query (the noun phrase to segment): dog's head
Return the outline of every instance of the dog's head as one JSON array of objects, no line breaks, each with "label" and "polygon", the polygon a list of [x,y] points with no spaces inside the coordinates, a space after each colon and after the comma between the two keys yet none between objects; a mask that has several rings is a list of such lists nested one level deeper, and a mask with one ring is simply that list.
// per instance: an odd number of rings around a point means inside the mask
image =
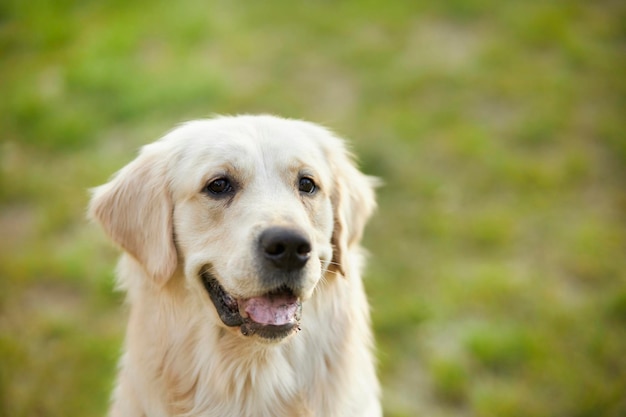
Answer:
[{"label": "dog's head", "polygon": [[157,142],[144,147],[137,158],[117,173],[110,182],[95,189],[89,209],[90,216],[100,222],[107,234],[142,266],[147,276],[161,288],[181,270],[190,284],[187,288],[207,292],[203,296],[219,325],[239,329],[242,335],[257,335],[265,339],[280,340],[298,329],[302,303],[311,297],[323,275],[332,280],[336,274],[348,279],[347,255],[351,246],[358,244],[366,221],[374,207],[372,181],[356,169],[341,140],[322,128],[309,123],[266,116],[240,116],[190,122],[176,129]]}]

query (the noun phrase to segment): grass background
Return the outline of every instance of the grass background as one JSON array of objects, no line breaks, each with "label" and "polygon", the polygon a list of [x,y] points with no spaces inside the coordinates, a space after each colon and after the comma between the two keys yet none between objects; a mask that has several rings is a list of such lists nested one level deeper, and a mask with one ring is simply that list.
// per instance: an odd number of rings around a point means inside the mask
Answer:
[{"label": "grass background", "polygon": [[386,416],[459,416],[588,417],[626,415],[626,12],[621,1],[376,1],[145,1],[4,0],[0,5],[0,373],[0,417],[104,415],[126,324],[121,295],[113,291],[113,269],[117,255],[97,228],[83,220],[88,188],[100,184],[134,157],[136,149],[182,121],[218,113],[272,113],[324,123],[351,140],[366,172],[385,179],[379,192],[380,210],[367,229],[366,245],[372,253],[366,284],[372,304]]}]

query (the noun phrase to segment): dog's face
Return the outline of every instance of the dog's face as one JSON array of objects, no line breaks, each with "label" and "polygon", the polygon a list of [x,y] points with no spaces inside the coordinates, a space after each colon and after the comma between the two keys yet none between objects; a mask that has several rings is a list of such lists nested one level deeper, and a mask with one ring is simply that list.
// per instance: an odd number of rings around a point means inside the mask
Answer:
[{"label": "dog's face", "polygon": [[327,274],[344,275],[344,257],[350,246],[359,240],[365,221],[373,209],[373,194],[370,181],[355,169],[345,151],[342,142],[323,129],[307,123],[268,117],[247,116],[192,122],[175,130],[159,141],[145,147],[139,157],[125,168],[110,182],[95,191],[90,210],[113,239],[138,261],[157,284],[164,285],[178,271],[183,271],[190,291],[204,291],[203,298],[215,314],[215,322],[247,336],[256,335],[265,340],[281,340],[298,329],[302,303],[312,297],[319,282]]},{"label": "dog's face", "polygon": [[300,303],[310,297],[322,275],[332,260],[333,213],[330,196],[332,185],[329,166],[321,148],[301,133],[282,129],[272,129],[252,134],[237,132],[219,132],[214,137],[195,140],[181,154],[173,186],[175,205],[173,217],[178,250],[186,262],[187,276],[200,276],[224,324],[231,326],[240,326],[244,334],[256,333],[268,337],[280,337],[296,328],[299,319]]}]

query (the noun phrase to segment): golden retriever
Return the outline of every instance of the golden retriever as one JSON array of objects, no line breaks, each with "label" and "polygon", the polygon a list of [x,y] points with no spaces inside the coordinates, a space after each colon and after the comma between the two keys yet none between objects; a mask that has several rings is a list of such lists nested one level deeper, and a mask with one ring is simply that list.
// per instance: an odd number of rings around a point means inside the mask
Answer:
[{"label": "golden retriever", "polygon": [[114,417],[214,416],[218,417],[381,416],[379,388],[374,365],[368,305],[360,276],[364,258],[359,244],[366,221],[375,208],[373,180],[357,170],[342,141],[324,128],[311,123],[268,116],[235,116],[188,122],[143,148],[137,158],[118,172],[110,182],[94,189],[88,213],[124,251],[118,267],[119,286],[126,291],[130,310],[125,346],[109,416]]}]

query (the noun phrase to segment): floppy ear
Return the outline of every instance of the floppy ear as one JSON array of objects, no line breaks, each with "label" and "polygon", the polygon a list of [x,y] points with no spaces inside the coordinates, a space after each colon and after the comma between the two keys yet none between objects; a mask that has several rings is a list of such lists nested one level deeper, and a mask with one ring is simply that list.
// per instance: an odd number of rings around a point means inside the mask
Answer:
[{"label": "floppy ear", "polygon": [[331,198],[334,214],[334,227],[332,239],[333,247],[333,256],[331,269],[345,276],[349,273],[347,259],[349,250],[354,246],[358,245],[362,237],[363,231],[366,223],[376,207],[374,189],[378,181],[373,177],[369,177],[360,172],[355,166],[351,158],[343,151],[338,155],[334,155],[334,161],[332,167],[335,180],[335,186]]},{"label": "floppy ear", "polygon": [[175,271],[177,264],[177,255],[173,235],[172,217],[173,203],[166,182],[165,174],[167,161],[163,150],[158,148],[157,143],[143,148],[139,156],[116,174],[110,182],[94,189],[88,212],[89,217],[98,221],[110,238],[138,261],[149,275],[160,285],[164,284]]}]

